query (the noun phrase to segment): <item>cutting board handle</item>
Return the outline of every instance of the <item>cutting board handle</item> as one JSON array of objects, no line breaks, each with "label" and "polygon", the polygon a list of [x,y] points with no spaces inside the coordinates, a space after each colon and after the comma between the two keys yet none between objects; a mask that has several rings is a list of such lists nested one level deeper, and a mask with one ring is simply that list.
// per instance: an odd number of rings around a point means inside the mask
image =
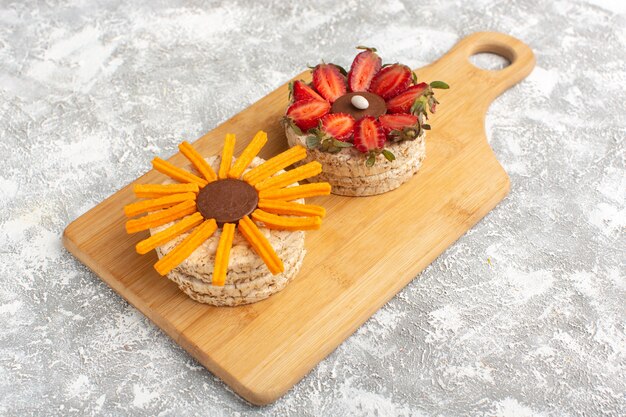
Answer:
[{"label": "cutting board handle", "polygon": [[[446,72],[452,68],[456,74],[465,73],[467,78],[465,82],[466,86],[474,89],[480,86],[484,94],[482,98],[487,100],[483,103],[487,105],[503,92],[529,75],[535,65],[535,57],[530,47],[521,41],[511,36],[496,32],[476,32],[460,40],[452,49],[431,66],[441,68],[442,72]],[[492,70],[478,68],[470,62],[470,57],[478,53],[491,53],[499,55],[507,59],[511,64],[502,69]]]}]

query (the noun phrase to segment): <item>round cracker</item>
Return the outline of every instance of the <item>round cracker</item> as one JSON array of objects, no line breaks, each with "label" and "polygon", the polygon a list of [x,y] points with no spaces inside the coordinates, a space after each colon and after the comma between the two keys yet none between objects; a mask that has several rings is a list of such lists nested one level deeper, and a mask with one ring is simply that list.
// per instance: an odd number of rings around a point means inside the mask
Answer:
[{"label": "round cracker", "polygon": [[[385,148],[393,153],[396,159],[390,162],[381,154],[377,155],[375,164],[370,168],[365,165],[366,155],[353,148],[347,148],[336,154],[321,151],[317,149],[307,149],[307,158],[298,164],[303,164],[315,160],[321,163],[323,167],[322,173],[311,180],[318,181],[328,181],[332,186],[332,194],[351,196],[366,196],[380,194],[397,188],[412,177],[419,170],[426,154],[425,131],[415,140],[387,144]],[[306,135],[298,135],[291,126],[285,125],[286,135],[290,146],[300,145],[306,147]]]}]

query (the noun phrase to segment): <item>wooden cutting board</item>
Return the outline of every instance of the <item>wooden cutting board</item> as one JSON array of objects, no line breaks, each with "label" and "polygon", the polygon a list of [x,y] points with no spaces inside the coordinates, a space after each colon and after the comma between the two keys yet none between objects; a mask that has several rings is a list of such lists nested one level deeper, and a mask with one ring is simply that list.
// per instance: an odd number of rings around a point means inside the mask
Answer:
[{"label": "wooden cutting board", "polygon": [[[416,176],[397,190],[373,197],[353,197],[332,196],[309,199],[312,203],[325,205],[328,213],[320,230],[306,233],[307,255],[299,275],[281,292],[259,303],[240,307],[211,307],[192,301],[171,282],[157,275],[152,266],[157,259],[155,252],[142,256],[135,253],[134,245],[148,233],[125,234],[122,206],[135,200],[131,183],[70,224],[63,235],[65,247],[124,298],[141,311],[209,370],[221,378],[246,400],[259,405],[273,402],[287,391],[448,247],[491,210],[509,192],[509,179],[486,141],[483,122],[489,105],[501,93],[527,76],[535,65],[531,49],[518,40],[503,34],[487,32],[473,34],[463,39],[438,61],[416,71],[421,81],[445,80],[452,89],[436,91],[440,103],[437,114],[431,118],[432,131],[427,134],[427,158]],[[196,141],[195,145],[203,155],[219,154],[226,132],[237,134],[237,155],[259,129],[266,130],[270,139],[260,156],[267,158],[286,149],[286,137],[278,121],[288,105],[288,88],[285,84]],[[467,58],[479,52],[492,52],[507,58],[512,65],[497,71],[482,70],[472,65]],[[152,183],[165,179],[159,172],[149,171],[135,182]],[[188,164],[182,155],[177,154],[168,160],[179,166]],[[294,78],[310,80],[309,74],[304,73]]]}]

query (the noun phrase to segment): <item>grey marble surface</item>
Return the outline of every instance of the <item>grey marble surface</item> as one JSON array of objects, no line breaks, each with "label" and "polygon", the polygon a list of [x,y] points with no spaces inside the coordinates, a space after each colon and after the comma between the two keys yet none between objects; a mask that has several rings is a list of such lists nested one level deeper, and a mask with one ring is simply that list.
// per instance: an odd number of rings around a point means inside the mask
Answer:
[{"label": "grey marble surface", "polygon": [[[111,1],[4,1],[0,5],[0,415],[14,415],[407,416],[523,416],[626,415],[626,280],[625,271],[626,5],[622,0],[556,1],[349,1],[291,2]],[[415,67],[432,62],[466,34],[483,30],[498,30],[523,39],[536,51],[537,67],[527,79],[504,94],[491,106],[487,119],[488,139],[513,182],[510,195],[489,215],[447,251],[277,403],[263,408],[252,407],[238,397],[63,249],[59,238],[66,224],[148,169],[153,155],[170,156],[181,139],[192,140],[260,98],[309,65],[322,59],[349,64],[356,44],[376,45],[387,61],[401,61]],[[497,65],[497,59],[482,59],[482,64]]]}]

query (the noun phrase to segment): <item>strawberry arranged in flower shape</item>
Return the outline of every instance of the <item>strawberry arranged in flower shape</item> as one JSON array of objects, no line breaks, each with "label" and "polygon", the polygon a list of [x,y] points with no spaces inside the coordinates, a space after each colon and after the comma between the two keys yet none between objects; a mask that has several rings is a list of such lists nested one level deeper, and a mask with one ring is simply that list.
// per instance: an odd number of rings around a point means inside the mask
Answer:
[{"label": "strawberry arranged in flower shape", "polygon": [[297,127],[304,131],[306,131],[317,126],[320,119],[329,113],[331,107],[327,101],[311,99],[297,101],[287,109],[287,116],[293,120]]},{"label": "strawberry arranged in flower shape", "polygon": [[287,110],[285,121],[298,133],[309,133],[306,143],[308,147],[332,153],[340,152],[344,148],[353,147],[366,156],[365,161],[367,166],[373,165],[378,154],[382,154],[391,163],[395,158],[392,152],[385,148],[386,144],[418,138],[424,130],[431,127],[423,122],[428,119],[428,113],[434,113],[438,102],[434,96],[434,89],[448,89],[448,85],[441,81],[418,83],[416,75],[408,66],[396,63],[384,65],[375,48],[357,47],[362,50],[355,58],[348,73],[341,67],[331,63],[322,63],[312,69],[312,83],[308,84],[301,80],[293,82],[290,86],[292,103]]},{"label": "strawberry arranged in flower shape", "polygon": [[412,77],[412,72],[410,68],[404,65],[398,64],[392,64],[381,69],[379,73],[373,79],[370,86],[369,91],[380,96],[386,100],[396,96],[407,89],[411,85]]},{"label": "strawberry arranged in flower shape", "polygon": [[302,81],[295,81],[292,85],[292,93],[294,101],[298,101],[312,99],[319,100],[323,101],[325,99],[317,93],[311,86]]},{"label": "strawberry arranged in flower shape", "polygon": [[367,92],[374,77],[380,70],[382,66],[382,59],[376,54],[376,50],[373,48],[367,48],[355,57],[348,75],[348,83],[350,90],[354,92],[363,91]]},{"label": "strawberry arranged in flower shape", "polygon": [[329,113],[320,119],[318,128],[309,130],[313,135],[307,138],[307,147],[312,148],[318,148],[326,152],[334,153],[338,153],[344,148],[353,146],[349,141],[352,137],[356,121],[353,116],[345,113]]},{"label": "strawberry arranged in flower shape", "polygon": [[367,153],[366,165],[370,166],[374,165],[377,153],[381,152],[390,162],[395,160],[395,156],[388,150],[384,149],[386,138],[385,131],[380,122],[371,116],[366,116],[357,122],[354,132],[354,145],[356,149],[363,153]]}]

